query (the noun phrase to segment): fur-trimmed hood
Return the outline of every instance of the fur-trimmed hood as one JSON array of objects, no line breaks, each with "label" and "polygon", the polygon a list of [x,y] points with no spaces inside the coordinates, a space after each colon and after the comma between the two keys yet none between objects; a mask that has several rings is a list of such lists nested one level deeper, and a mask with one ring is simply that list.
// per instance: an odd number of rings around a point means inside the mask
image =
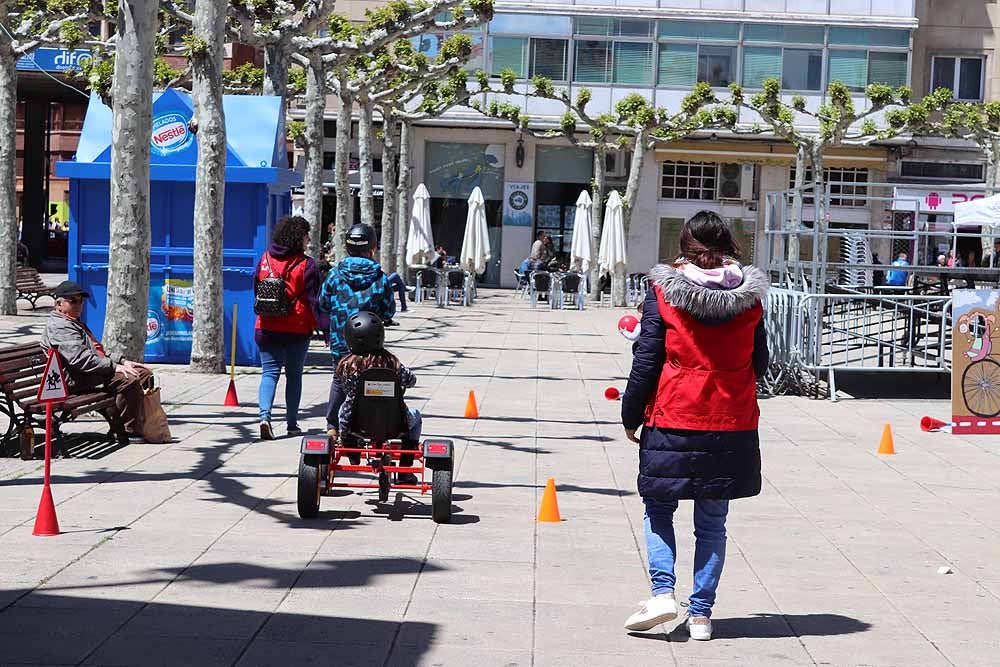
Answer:
[{"label": "fur-trimmed hood", "polygon": [[752,308],[760,301],[764,301],[769,285],[768,280],[764,272],[753,266],[742,267],[743,281],[736,287],[729,289],[713,289],[696,284],[671,265],[658,264],[649,273],[649,280],[662,289],[666,302],[686,312],[700,320],[712,322],[726,321]]}]

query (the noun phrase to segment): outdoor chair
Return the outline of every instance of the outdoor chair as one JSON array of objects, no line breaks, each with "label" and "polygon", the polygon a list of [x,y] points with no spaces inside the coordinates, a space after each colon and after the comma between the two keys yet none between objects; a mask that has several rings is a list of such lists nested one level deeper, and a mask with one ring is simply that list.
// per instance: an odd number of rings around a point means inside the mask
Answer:
[{"label": "outdoor chair", "polygon": [[515,289],[518,295],[522,300],[527,296],[529,285],[528,276],[523,272],[515,268],[513,271],[517,280]]},{"label": "outdoor chair", "polygon": [[416,271],[416,291],[414,297],[414,301],[418,303],[430,298],[438,300],[438,293],[439,273],[433,269],[426,268]]},{"label": "outdoor chair", "polygon": [[444,301],[446,305],[456,301],[466,306],[471,305],[471,276],[468,272],[459,269],[447,270],[445,276],[445,296]]},{"label": "outdoor chair", "polygon": [[550,273],[543,271],[536,271],[529,276],[530,302],[532,307],[536,306],[540,294],[547,294],[551,306],[553,300],[554,282]]},{"label": "outdoor chair", "polygon": [[634,273],[627,276],[626,289],[626,296],[628,305],[633,306],[637,306],[645,297],[648,287],[648,278],[646,274],[638,273]]},{"label": "outdoor chair", "polygon": [[562,310],[568,298],[570,303],[574,305],[578,310],[583,310],[585,295],[584,289],[585,283],[584,277],[578,273],[567,273],[561,276],[559,290],[558,307]]}]

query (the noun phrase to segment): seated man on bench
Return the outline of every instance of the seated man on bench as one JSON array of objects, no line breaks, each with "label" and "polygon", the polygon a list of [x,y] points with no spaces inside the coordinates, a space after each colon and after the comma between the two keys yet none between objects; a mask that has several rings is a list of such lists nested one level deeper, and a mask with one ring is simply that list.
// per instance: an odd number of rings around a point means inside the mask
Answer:
[{"label": "seated man on bench", "polygon": [[59,352],[70,393],[81,394],[101,389],[114,395],[126,431],[130,437],[142,438],[142,421],[141,410],[144,385],[149,383],[152,373],[141,363],[126,360],[120,355],[109,355],[87,326],[80,320],[84,301],[89,295],[80,285],[72,281],[64,281],[55,288],[55,308],[49,318],[41,340],[42,347],[47,350],[54,348]]}]

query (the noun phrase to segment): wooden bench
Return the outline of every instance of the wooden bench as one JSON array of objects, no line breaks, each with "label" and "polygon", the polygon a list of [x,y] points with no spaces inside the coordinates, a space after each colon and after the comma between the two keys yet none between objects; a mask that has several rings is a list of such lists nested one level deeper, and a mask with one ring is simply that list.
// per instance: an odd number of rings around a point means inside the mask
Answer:
[{"label": "wooden bench", "polygon": [[[35,438],[26,436],[36,428],[44,431],[45,405],[35,398],[48,355],[37,342],[0,348],[0,415],[5,415],[9,424],[6,433],[0,436],[0,447],[5,451],[15,451],[20,447],[23,458],[31,458]],[[86,394],[72,395],[64,403],[54,405],[53,424],[53,438],[58,452],[64,456],[68,456],[60,426],[82,415],[93,412],[100,413],[109,423],[111,437],[120,444],[127,443],[128,438],[113,394],[98,390]]]},{"label": "wooden bench", "polygon": [[54,302],[55,297],[54,292],[56,288],[45,285],[36,269],[32,267],[18,267],[16,275],[16,284],[17,298],[26,300],[30,303],[33,310],[37,300],[42,297],[51,297]]}]

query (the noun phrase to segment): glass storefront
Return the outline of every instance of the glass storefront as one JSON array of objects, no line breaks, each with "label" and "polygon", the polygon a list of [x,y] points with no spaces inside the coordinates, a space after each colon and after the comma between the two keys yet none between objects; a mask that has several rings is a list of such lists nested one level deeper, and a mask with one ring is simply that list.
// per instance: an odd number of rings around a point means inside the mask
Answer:
[{"label": "glass storefront", "polygon": [[552,238],[555,252],[564,262],[568,262],[568,257],[571,247],[576,201],[583,189],[590,189],[593,171],[593,154],[591,150],[572,147],[537,146],[536,154],[536,231],[546,231]]},{"label": "glass storefront", "polygon": [[467,201],[475,187],[480,187],[486,202],[486,214],[492,256],[484,275],[480,277],[480,285],[500,285],[502,226],[501,222],[506,144],[486,144],[439,142],[426,142],[425,147],[425,184],[431,196],[432,233],[436,244],[443,245],[449,256],[457,258],[460,253],[464,235],[468,208]]}]

